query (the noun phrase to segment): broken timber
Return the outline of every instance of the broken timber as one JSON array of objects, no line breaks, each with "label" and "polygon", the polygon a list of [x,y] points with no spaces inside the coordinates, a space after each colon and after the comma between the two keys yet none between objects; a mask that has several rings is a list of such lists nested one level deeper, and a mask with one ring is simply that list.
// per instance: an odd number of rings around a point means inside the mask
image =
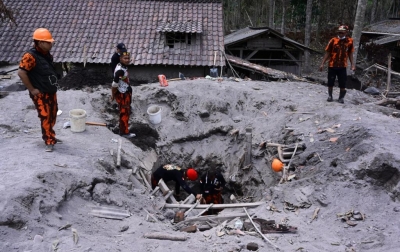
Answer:
[{"label": "broken timber", "polygon": [[123,219],[131,216],[131,213],[127,210],[120,209],[108,207],[98,206],[94,206],[90,212],[88,213],[91,215],[98,217],[106,218],[111,219],[123,220]]},{"label": "broken timber", "polygon": [[152,239],[166,240],[179,241],[186,241],[187,237],[184,235],[175,235],[164,233],[159,232],[155,232],[153,233],[146,233],[144,236],[145,238]]},{"label": "broken timber", "polygon": [[[263,202],[254,202],[252,203],[245,203],[225,204],[214,204],[211,206],[208,204],[202,204],[198,205],[193,209],[204,209],[209,207],[209,209],[219,209],[230,208],[249,207],[256,207],[261,205],[265,203]],[[182,208],[189,209],[194,205],[190,204],[172,204],[166,203],[164,206],[164,207],[169,208]]]},{"label": "broken timber", "polygon": [[168,201],[168,200],[172,202],[173,203],[178,203],[172,194],[173,193],[169,194],[170,192],[171,192],[170,190],[163,180],[164,179],[160,179],[158,185],[158,186],[160,189],[163,195],[163,196],[170,195],[164,200]]}]

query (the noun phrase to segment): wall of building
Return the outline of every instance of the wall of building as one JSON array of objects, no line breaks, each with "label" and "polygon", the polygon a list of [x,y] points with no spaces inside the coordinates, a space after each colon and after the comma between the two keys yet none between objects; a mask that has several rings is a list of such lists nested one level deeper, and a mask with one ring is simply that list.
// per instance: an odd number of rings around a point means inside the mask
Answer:
[{"label": "wall of building", "polygon": [[[179,78],[179,73],[181,73],[186,77],[204,77],[210,73],[209,67],[201,67],[179,66],[158,66],[129,66],[128,68],[130,80],[132,85],[138,84],[151,83],[158,82],[158,75],[165,75],[167,79]],[[90,75],[94,75],[100,77],[98,81],[99,85],[108,84],[112,82],[113,75],[110,66],[107,64],[86,64],[85,68],[83,64],[73,64],[71,69],[68,69],[70,74]],[[59,63],[56,68],[60,71],[61,67]],[[63,72],[66,74],[66,71]],[[104,82],[100,80],[104,80]]]}]

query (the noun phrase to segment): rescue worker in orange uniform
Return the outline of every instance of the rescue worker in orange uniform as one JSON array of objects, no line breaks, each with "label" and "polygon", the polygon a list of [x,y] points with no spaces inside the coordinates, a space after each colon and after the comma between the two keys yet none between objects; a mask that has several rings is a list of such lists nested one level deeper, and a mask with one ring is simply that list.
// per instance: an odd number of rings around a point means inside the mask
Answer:
[{"label": "rescue worker in orange uniform", "polygon": [[152,186],[153,190],[158,184],[161,178],[166,183],[170,181],[175,181],[175,196],[178,201],[180,197],[180,186],[189,194],[193,194],[197,199],[201,199],[201,195],[196,193],[187,185],[186,180],[196,181],[198,177],[198,174],[196,170],[192,168],[188,168],[187,170],[183,170],[180,166],[169,164],[160,166],[157,170],[156,169],[153,173],[151,177]]},{"label": "rescue worker in orange uniform", "polygon": [[125,50],[121,50],[120,55],[120,61],[115,68],[114,74],[114,78],[112,84],[112,89],[111,100],[115,99],[118,104],[120,113],[119,127],[120,129],[120,135],[127,138],[131,138],[137,136],[133,133],[129,133],[129,120],[131,112],[132,91],[132,87],[130,86],[129,79],[128,66],[130,62],[130,53]]},{"label": "rescue worker in orange uniform", "polygon": [[[201,177],[200,182],[200,186],[203,199],[201,203],[204,204],[221,204],[223,203],[222,192],[222,191],[225,186],[226,182],[222,174],[221,173],[214,170],[209,170],[211,171],[208,171]],[[209,209],[206,214],[215,214],[221,211],[221,209]]]},{"label": "rescue worker in orange uniform", "polygon": [[327,101],[332,103],[333,99],[332,95],[334,83],[337,75],[339,84],[340,92],[338,100],[339,103],[344,103],[344,99],[346,92],[347,71],[346,68],[348,64],[346,60],[349,60],[351,64],[351,70],[353,71],[356,69],[353,60],[353,56],[354,48],[353,39],[347,36],[348,34],[348,27],[344,25],[340,25],[337,32],[337,37],[332,38],[329,42],[325,49],[326,52],[324,56],[321,64],[319,70],[322,71],[325,63],[329,58],[328,77],[328,97]]},{"label": "rescue worker in orange uniform", "polygon": [[18,74],[22,82],[29,91],[29,96],[32,99],[37,111],[41,122],[42,136],[46,146],[45,151],[52,152],[55,144],[63,142],[57,138],[53,127],[55,126],[56,122],[58,107],[57,98],[58,80],[58,76],[53,65],[53,57],[50,53],[54,42],[52,35],[46,28],[39,28],[34,31],[33,35],[34,47],[24,53],[20,62],[19,67]]}]

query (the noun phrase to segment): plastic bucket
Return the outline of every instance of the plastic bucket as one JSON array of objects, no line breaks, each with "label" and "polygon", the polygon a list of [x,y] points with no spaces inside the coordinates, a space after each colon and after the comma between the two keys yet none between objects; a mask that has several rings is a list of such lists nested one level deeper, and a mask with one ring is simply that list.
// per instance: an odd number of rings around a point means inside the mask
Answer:
[{"label": "plastic bucket", "polygon": [[70,121],[71,131],[74,132],[81,132],[85,131],[86,121],[86,119],[87,115],[85,110],[81,109],[73,109],[69,111]]},{"label": "plastic bucket", "polygon": [[160,106],[156,105],[151,105],[147,110],[147,114],[149,115],[149,119],[150,123],[155,124],[159,124],[161,121],[161,114],[162,108]]}]

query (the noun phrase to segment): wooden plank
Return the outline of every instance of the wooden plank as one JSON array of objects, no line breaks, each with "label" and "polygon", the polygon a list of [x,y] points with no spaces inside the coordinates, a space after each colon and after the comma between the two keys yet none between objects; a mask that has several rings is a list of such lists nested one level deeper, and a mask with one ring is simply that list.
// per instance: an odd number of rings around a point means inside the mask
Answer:
[{"label": "wooden plank", "polygon": [[187,237],[184,235],[175,235],[168,233],[155,232],[153,233],[146,233],[144,236],[145,238],[152,239],[166,240],[179,241],[186,241]]},{"label": "wooden plank", "polygon": [[[164,195],[168,194],[170,191],[170,190],[163,180],[164,179],[160,179],[158,185],[160,189],[163,194]],[[170,201],[174,204],[178,203],[176,199],[175,199],[173,195],[170,195],[169,198]]]},{"label": "wooden plank", "polygon": [[121,156],[122,140],[120,139],[119,138],[118,143],[117,156],[117,160],[116,167],[119,168],[120,168],[121,162]]},{"label": "wooden plank", "polygon": [[199,217],[208,211],[214,204],[213,203],[211,204],[197,215],[195,216],[198,217]]},{"label": "wooden plank", "polygon": [[156,186],[154,190],[151,192],[150,196],[154,195],[154,194],[160,190],[160,187]]},{"label": "wooden plank", "polygon": [[193,205],[190,209],[189,207],[189,211],[188,209],[184,214],[185,218],[189,213],[189,212],[193,210],[200,202],[198,199],[197,202],[194,204]]},{"label": "wooden plank", "polygon": [[152,187],[149,182],[148,182],[146,177],[145,175],[141,169],[139,169],[139,173],[141,176],[145,184],[148,189],[151,189]]},{"label": "wooden plank", "polygon": [[[263,202],[255,202],[251,203],[244,203],[224,204],[214,204],[214,205],[209,208],[211,209],[219,209],[230,208],[249,207],[256,207],[261,205],[265,203]],[[192,204],[168,204],[168,203],[164,205],[167,208],[183,208],[190,209],[192,206]],[[200,204],[195,207],[195,209],[204,209],[210,206],[207,204]]]}]

